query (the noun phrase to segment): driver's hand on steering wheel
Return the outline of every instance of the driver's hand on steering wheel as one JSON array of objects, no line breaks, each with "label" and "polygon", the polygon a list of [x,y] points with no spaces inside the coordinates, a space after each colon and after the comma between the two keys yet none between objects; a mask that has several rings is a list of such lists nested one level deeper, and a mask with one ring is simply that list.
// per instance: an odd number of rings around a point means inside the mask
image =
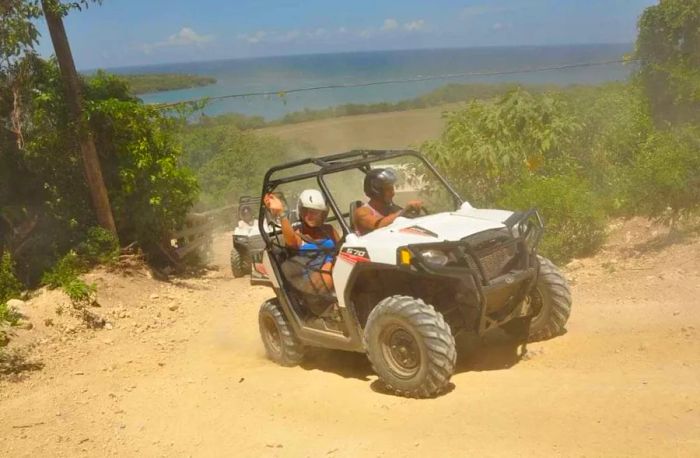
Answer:
[{"label": "driver's hand on steering wheel", "polygon": [[407,202],[406,207],[407,210],[412,210],[417,212],[421,210],[423,208],[423,204],[422,200],[412,200]]},{"label": "driver's hand on steering wheel", "polygon": [[265,207],[270,211],[272,215],[276,217],[281,215],[284,210],[284,206],[280,199],[276,196],[272,194],[266,194],[263,200]]}]

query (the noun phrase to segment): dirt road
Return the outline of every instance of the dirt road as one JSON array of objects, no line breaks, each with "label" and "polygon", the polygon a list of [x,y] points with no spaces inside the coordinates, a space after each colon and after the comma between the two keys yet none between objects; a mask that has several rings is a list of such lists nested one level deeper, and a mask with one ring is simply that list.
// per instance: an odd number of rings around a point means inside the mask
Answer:
[{"label": "dirt road", "polygon": [[[585,456],[700,456],[700,242],[697,238],[665,247],[643,244],[638,235],[649,231],[638,225],[617,228],[607,249],[595,258],[575,262],[566,270],[573,283],[574,311],[565,336],[531,346],[528,360],[514,361],[512,345],[495,335],[481,349],[461,359],[452,391],[434,400],[411,400],[382,393],[364,355],[318,350],[299,368],[280,368],[265,359],[257,328],[257,307],[270,293],[265,288],[249,286],[246,279],[232,279],[226,267],[202,277],[160,283],[141,273],[125,276],[101,272],[95,273],[104,312],[113,316],[113,330],[64,332],[35,322],[35,331],[44,339],[33,355],[45,363],[44,369],[25,372],[19,381],[0,381],[0,456],[449,456],[541,456],[545,455]],[[219,264],[225,264],[227,239],[221,239]],[[37,312],[53,300],[35,298]]]}]

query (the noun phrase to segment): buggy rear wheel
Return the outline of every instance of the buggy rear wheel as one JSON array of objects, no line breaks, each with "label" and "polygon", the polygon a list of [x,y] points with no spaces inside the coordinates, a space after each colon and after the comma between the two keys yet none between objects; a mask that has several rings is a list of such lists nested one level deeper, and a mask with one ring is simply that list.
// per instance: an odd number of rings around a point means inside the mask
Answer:
[{"label": "buggy rear wheel", "polygon": [[259,327],[261,336],[268,358],[280,365],[285,366],[294,366],[298,364],[302,361],[304,353],[304,347],[299,341],[284,315],[277,299],[271,299],[264,302],[261,306],[259,313]]},{"label": "buggy rear wheel", "polygon": [[365,331],[365,342],[369,358],[375,371],[389,390],[404,396],[418,398],[432,397],[445,391],[454,370],[456,355],[455,340],[448,325],[441,314],[420,299],[404,296],[392,296],[381,301],[370,313]]}]

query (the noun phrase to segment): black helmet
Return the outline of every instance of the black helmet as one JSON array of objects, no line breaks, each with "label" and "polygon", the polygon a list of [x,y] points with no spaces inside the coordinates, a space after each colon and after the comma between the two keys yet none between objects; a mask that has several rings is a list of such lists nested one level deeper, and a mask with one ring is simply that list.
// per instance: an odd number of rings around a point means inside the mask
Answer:
[{"label": "black helmet", "polygon": [[390,169],[376,168],[378,169],[373,169],[366,173],[364,181],[364,191],[367,196],[371,198],[380,198],[382,195],[383,187],[386,185],[394,185],[397,180],[397,176],[394,170]]}]

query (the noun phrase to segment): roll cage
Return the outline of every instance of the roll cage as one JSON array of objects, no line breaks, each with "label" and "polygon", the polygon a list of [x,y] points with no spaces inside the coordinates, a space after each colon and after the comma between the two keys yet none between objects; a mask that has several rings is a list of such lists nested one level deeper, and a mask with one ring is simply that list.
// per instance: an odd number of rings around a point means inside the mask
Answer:
[{"label": "roll cage", "polygon": [[[316,178],[318,185],[334,215],[329,217],[329,221],[337,220],[345,235],[352,232],[345,218],[348,214],[340,209],[324,179],[328,175],[354,169],[359,169],[365,173],[370,170],[370,164],[402,157],[412,157],[418,159],[440,182],[452,197],[458,208],[463,202],[462,198],[429,161],[424,158],[422,154],[416,151],[408,149],[404,150],[353,150],[348,152],[294,161],[269,168],[264,177],[261,197],[272,192],[280,185],[312,178]],[[266,209],[261,198],[259,225],[265,219]],[[271,243],[270,235],[265,232],[261,225],[260,232],[268,245]],[[310,166],[315,169],[293,173],[297,169],[301,169]],[[289,174],[283,174],[286,170]]]}]

